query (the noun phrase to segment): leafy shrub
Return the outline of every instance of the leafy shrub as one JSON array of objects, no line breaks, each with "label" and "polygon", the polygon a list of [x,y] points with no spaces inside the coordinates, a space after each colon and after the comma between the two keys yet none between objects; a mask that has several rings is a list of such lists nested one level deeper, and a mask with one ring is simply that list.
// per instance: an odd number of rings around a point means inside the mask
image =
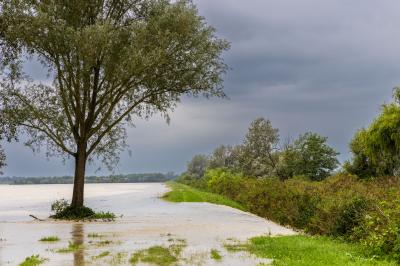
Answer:
[{"label": "leafy shrub", "polygon": [[96,213],[95,211],[88,207],[84,206],[80,207],[76,207],[70,206],[69,202],[64,199],[60,199],[62,200],[58,200],[51,204],[51,210],[55,213],[49,217],[56,219],[70,220],[74,220],[95,219],[93,220],[100,219],[110,221],[116,219],[116,214],[109,212],[100,212]]},{"label": "leafy shrub", "polygon": [[395,195],[392,200],[387,200],[379,202],[374,208],[373,211],[369,212],[361,224],[354,230],[355,232],[353,237],[359,240],[366,248],[370,253],[378,255],[384,255],[389,254],[400,263],[400,199]]},{"label": "leafy shrub", "polygon": [[224,169],[213,169],[207,171],[203,182],[207,182],[207,189],[212,192],[217,193],[234,200],[243,205],[247,210],[260,216],[268,218],[281,224],[290,226],[312,234],[328,235],[340,237],[359,242],[368,250],[376,255],[390,254],[400,262],[400,197],[400,178],[383,178],[367,180],[360,180],[355,176],[344,174],[332,176],[321,182],[314,182],[299,178],[290,179],[282,182],[276,178],[265,178],[259,179],[247,178],[240,174]]},{"label": "leafy shrub", "polygon": [[52,210],[55,214],[56,215],[62,212],[70,206],[69,202],[68,201],[64,199],[59,199],[61,200],[57,200],[51,204],[51,212]]},{"label": "leafy shrub", "polygon": [[72,220],[89,218],[94,216],[95,212],[91,209],[87,207],[84,206],[80,207],[75,207],[69,206],[64,209],[63,209],[59,212],[55,213],[52,217],[52,218],[59,219]]},{"label": "leafy shrub", "polygon": [[207,186],[210,191],[230,197],[235,199],[239,193],[243,183],[244,179],[243,175],[238,173],[234,173],[231,171],[220,168],[215,169],[211,169],[206,172],[205,177],[206,182]]}]

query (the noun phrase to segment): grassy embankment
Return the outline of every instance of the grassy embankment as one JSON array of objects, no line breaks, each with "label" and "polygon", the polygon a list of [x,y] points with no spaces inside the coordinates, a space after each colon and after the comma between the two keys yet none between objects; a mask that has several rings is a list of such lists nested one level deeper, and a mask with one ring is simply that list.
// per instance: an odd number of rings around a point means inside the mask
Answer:
[{"label": "grassy embankment", "polygon": [[[268,258],[274,259],[273,265],[357,265],[396,265],[395,262],[374,259],[365,255],[359,245],[346,242],[327,237],[316,237],[301,235],[296,236],[272,237],[257,237],[250,239],[248,243],[244,243],[225,244],[228,251],[241,251],[245,250],[258,256]],[[172,190],[163,197],[166,200],[174,202],[206,202],[233,207],[242,210],[246,210],[242,205],[220,195],[199,190],[183,184],[173,182],[169,182],[168,185]]]},{"label": "grassy embankment", "polygon": [[245,207],[238,203],[220,195],[212,193],[201,191],[186,185],[174,182],[167,182],[168,185],[172,190],[163,196],[163,199],[173,202],[206,202],[220,205],[224,205],[241,210],[246,210]]}]

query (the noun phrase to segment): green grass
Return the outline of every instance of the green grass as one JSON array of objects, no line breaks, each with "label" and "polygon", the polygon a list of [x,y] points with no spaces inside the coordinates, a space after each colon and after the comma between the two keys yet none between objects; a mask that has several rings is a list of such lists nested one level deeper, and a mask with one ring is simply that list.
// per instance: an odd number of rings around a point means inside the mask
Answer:
[{"label": "green grass", "polygon": [[162,266],[166,266],[171,265],[177,262],[179,260],[178,259],[173,253],[170,249],[162,246],[152,246],[150,248],[136,252],[131,256],[130,262],[133,266],[140,262],[155,265]]},{"label": "green grass", "polygon": [[82,248],[82,245],[73,243],[71,242],[70,241],[68,247],[64,248],[63,248],[56,250],[56,252],[61,253],[66,253],[75,252]]},{"label": "green grass", "polygon": [[210,254],[212,259],[213,259],[217,261],[221,260],[222,258],[222,257],[219,252],[219,251],[215,249],[211,249]]},{"label": "green grass", "polygon": [[186,185],[174,182],[168,182],[167,184],[172,190],[164,195],[162,199],[173,202],[207,202],[215,204],[224,205],[241,210],[245,210],[244,206],[236,202],[217,194],[206,192],[196,189]]},{"label": "green grass", "polygon": [[286,236],[282,237],[260,237],[252,238],[247,246],[248,251],[258,256],[267,258],[274,259],[273,265],[280,266],[306,266],[313,265],[317,266],[338,265],[357,265],[361,266],[376,265],[396,265],[396,263],[387,261],[379,260],[365,256],[358,245],[343,242],[326,237],[292,236]]},{"label": "green grass", "polygon": [[120,252],[118,253],[114,255],[113,255],[112,259],[110,263],[112,265],[120,265],[125,263],[125,259],[128,255],[128,254],[124,252]]},{"label": "green grass", "polygon": [[25,258],[25,259],[21,264],[20,262],[19,266],[37,266],[43,264],[43,263],[48,260],[46,258],[42,258],[38,255],[32,255],[32,256]]},{"label": "green grass", "polygon": [[108,221],[114,221],[116,219],[116,215],[114,213],[108,212],[97,212],[92,216],[89,218],[92,219]]},{"label": "green grass", "polygon": [[38,241],[45,242],[55,242],[60,241],[60,238],[57,236],[46,236],[48,237],[43,237]]},{"label": "green grass", "polygon": [[110,255],[111,253],[109,251],[105,251],[96,256],[94,256],[91,258],[95,260],[98,259],[103,258]]}]

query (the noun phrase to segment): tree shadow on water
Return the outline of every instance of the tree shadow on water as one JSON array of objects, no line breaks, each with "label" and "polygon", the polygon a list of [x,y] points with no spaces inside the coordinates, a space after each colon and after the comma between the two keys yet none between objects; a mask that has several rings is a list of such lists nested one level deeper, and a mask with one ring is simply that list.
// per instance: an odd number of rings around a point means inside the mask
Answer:
[{"label": "tree shadow on water", "polygon": [[84,225],[80,223],[77,223],[72,225],[72,231],[71,231],[73,243],[75,245],[81,246],[74,253],[74,266],[80,266],[85,264],[85,257],[83,245],[84,243]]}]

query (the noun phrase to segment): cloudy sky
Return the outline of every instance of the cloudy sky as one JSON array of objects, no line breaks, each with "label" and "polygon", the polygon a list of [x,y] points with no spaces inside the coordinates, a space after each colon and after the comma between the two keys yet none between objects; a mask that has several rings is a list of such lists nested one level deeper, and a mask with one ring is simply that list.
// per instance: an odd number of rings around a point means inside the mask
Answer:
[{"label": "cloudy sky", "polygon": [[[121,163],[115,168],[115,173],[183,171],[186,163],[194,154],[211,152],[218,144],[236,144],[241,142],[250,122],[257,117],[263,116],[271,120],[274,126],[279,128],[281,137],[296,136],[307,131],[313,131],[329,137],[329,143],[339,151],[341,161],[349,158],[348,143],[354,133],[359,128],[368,125],[379,110],[381,104],[390,101],[393,87],[400,85],[400,4],[398,0],[377,1],[373,0],[250,0],[246,1],[230,0],[196,0],[199,11],[218,31],[218,35],[230,41],[233,47],[224,56],[231,69],[225,80],[225,88],[230,100],[213,99],[208,101],[199,99],[185,99],[173,114],[170,126],[158,117],[146,122],[138,121],[135,128],[129,130],[130,157],[128,151],[121,154]],[[21,144],[5,144],[9,165],[4,171],[7,176],[70,175],[74,172],[72,162],[63,163],[57,158],[48,159],[42,154],[35,155]],[[33,76],[39,78],[40,70],[32,63],[29,70]],[[89,173],[93,173],[101,165],[97,164],[90,167]],[[109,174],[103,168],[97,174]]]}]

